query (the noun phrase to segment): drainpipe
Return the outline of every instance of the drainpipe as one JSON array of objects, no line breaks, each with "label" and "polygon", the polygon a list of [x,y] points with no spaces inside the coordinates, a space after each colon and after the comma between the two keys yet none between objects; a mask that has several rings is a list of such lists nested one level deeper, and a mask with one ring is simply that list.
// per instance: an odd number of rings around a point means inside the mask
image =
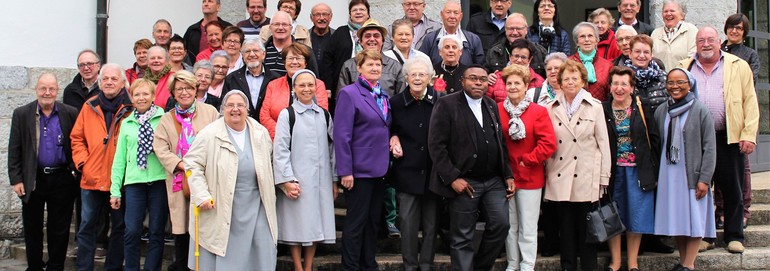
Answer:
[{"label": "drainpipe", "polygon": [[108,17],[107,10],[107,0],[97,0],[96,29],[96,51],[102,58],[102,62],[106,64],[107,56],[107,21]]}]

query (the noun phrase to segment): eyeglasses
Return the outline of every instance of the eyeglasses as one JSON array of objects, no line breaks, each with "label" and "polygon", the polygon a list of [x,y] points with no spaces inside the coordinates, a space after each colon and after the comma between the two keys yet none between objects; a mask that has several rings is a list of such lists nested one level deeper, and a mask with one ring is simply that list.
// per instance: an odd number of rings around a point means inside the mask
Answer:
[{"label": "eyeglasses", "polygon": [[425,4],[424,2],[405,2],[407,3],[402,3],[402,6],[407,7],[417,7],[421,6]]},{"label": "eyeglasses", "polygon": [[540,3],[539,8],[547,8],[551,9],[555,8],[555,5],[553,4],[549,4],[545,3],[547,4],[541,4]]},{"label": "eyeglasses", "polygon": [[633,37],[634,36],[618,37],[616,36],[617,41],[620,41],[621,43],[626,42],[630,42],[630,41]]},{"label": "eyeglasses", "polygon": [[100,64],[97,62],[86,62],[82,63],[78,63],[77,66],[78,68],[82,69],[86,67],[90,67],[89,68],[93,67],[98,64]]},{"label": "eyeglasses", "polygon": [[226,70],[230,68],[228,66],[220,65],[214,65],[213,68],[214,66],[214,70]]},{"label": "eyeglasses", "polygon": [[676,81],[667,81],[666,84],[667,87],[680,86],[680,87],[682,86],[689,85],[689,81],[685,80],[680,80]]},{"label": "eyeglasses", "polygon": [[183,51],[186,49],[183,47],[169,47],[169,51]]},{"label": "eyeglasses", "polygon": [[512,0],[492,0],[489,2],[494,3],[507,3],[511,1]]},{"label": "eyeglasses", "polygon": [[285,9],[293,11],[296,11],[296,7],[288,5],[283,5],[279,8],[281,9]]},{"label": "eyeglasses", "polygon": [[199,81],[203,79],[207,80],[211,80],[212,78],[212,76],[210,75],[196,74],[195,76],[198,81],[199,79]]},{"label": "eyeglasses", "polygon": [[407,74],[408,77],[415,78],[423,78],[429,75],[427,74],[429,73],[419,72],[421,73],[414,72],[412,73]]},{"label": "eyeglasses", "polygon": [[225,108],[229,109],[233,109],[234,108],[239,110],[242,109],[246,108],[246,105],[242,103],[236,104],[229,103],[225,105]]},{"label": "eyeglasses", "polygon": [[254,54],[258,54],[262,51],[261,50],[255,49],[249,49],[251,50],[247,50],[243,51],[244,56],[245,55],[249,55],[253,53]]},{"label": "eyeglasses", "polygon": [[473,76],[468,76],[462,77],[465,79],[474,82],[487,82],[488,80],[488,76],[477,76],[471,75]]},{"label": "eyeglasses", "polygon": [[732,25],[734,26],[729,26],[727,27],[728,31],[732,29],[740,31],[744,31],[744,27],[740,25]]},{"label": "eyeglasses", "polygon": [[630,87],[630,84],[627,82],[617,82],[613,81],[611,84],[611,86],[616,87]]},{"label": "eyeglasses", "polygon": [[513,60],[528,60],[529,58],[530,57],[526,55],[514,54],[513,54],[509,57]]},{"label": "eyeglasses", "polygon": [[522,32],[520,31],[525,31],[526,29],[526,27],[506,27],[506,30],[513,31]]},{"label": "eyeglasses", "polygon": [[710,38],[706,39],[702,38],[701,39],[697,39],[696,42],[698,44],[702,44],[706,43],[711,44],[717,43],[718,39],[716,38]]},{"label": "eyeglasses", "polygon": [[350,13],[364,12],[365,13],[369,11],[365,8],[354,8],[350,10]]},{"label": "eyeglasses", "polygon": [[317,17],[331,17],[331,13],[316,13],[312,14],[312,16]]},{"label": "eyeglasses", "polygon": [[304,61],[305,59],[305,57],[301,56],[291,56],[286,58],[286,62],[297,62]]},{"label": "eyeglasses", "polygon": [[651,52],[646,50],[632,50],[633,55],[634,54],[641,55],[651,55]]},{"label": "eyeglasses", "polygon": [[175,92],[179,92],[180,93],[185,92],[190,93],[195,91],[195,88],[191,87],[192,86],[189,86],[185,87],[178,87],[174,89]]},{"label": "eyeglasses", "polygon": [[232,45],[236,44],[240,44],[240,40],[225,40],[225,43],[234,44]]},{"label": "eyeglasses", "polygon": [[382,37],[381,34],[377,33],[365,33],[364,35],[363,33],[363,38],[367,39],[370,38],[380,38]]},{"label": "eyeglasses", "polygon": [[273,23],[270,25],[278,28],[290,28],[291,26],[291,24],[283,23]]},{"label": "eyeglasses", "polygon": [[37,91],[41,93],[54,93],[58,91],[58,88],[48,88],[42,87],[37,89]]}]

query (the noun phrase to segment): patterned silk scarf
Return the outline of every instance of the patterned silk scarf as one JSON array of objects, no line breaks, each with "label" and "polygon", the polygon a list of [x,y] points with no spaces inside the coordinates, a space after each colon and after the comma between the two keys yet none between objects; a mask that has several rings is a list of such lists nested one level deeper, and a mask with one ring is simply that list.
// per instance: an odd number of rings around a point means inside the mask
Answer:
[{"label": "patterned silk scarf", "polygon": [[358,79],[360,84],[372,92],[374,95],[375,100],[385,119],[387,120],[389,108],[388,102],[389,98],[387,94],[382,92],[379,82],[376,83],[376,85],[372,85],[368,80],[364,79],[363,75],[359,75]]},{"label": "patterned silk scarf", "polygon": [[506,111],[510,115],[509,125],[509,129],[508,133],[512,140],[520,140],[526,138],[526,131],[525,126],[522,120],[521,121],[521,116],[526,110],[530,104],[529,100],[524,99],[518,103],[515,107],[509,99],[505,99],[503,104]]},{"label": "patterned silk scarf", "polygon": [[[192,119],[194,115],[196,107],[196,102],[191,107],[185,110],[182,109],[178,103],[175,107],[175,113],[174,115],[177,122],[181,125],[181,129],[178,140],[177,145],[176,153],[179,158],[183,158],[189,149],[195,137],[195,131],[193,130]],[[182,190],[182,186],[184,175],[184,171],[180,171],[175,174],[172,186],[172,192],[177,192]]]},{"label": "patterned silk scarf", "polygon": [[145,170],[148,164],[147,159],[148,155],[153,152],[154,132],[150,120],[155,114],[158,107],[153,104],[148,110],[141,114],[138,110],[134,110],[134,115],[140,125],[138,132],[137,161],[138,166],[141,170]]}]

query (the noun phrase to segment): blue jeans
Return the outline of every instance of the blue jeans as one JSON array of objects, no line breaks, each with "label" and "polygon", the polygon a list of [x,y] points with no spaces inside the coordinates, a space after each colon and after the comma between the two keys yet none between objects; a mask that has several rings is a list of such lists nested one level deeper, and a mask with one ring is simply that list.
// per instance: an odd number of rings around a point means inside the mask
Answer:
[{"label": "blue jeans", "polygon": [[152,182],[126,185],[124,195],[126,232],[124,236],[125,248],[125,270],[130,271],[136,271],[140,270],[140,260],[141,254],[140,239],[143,229],[143,221],[147,211],[149,214],[149,240],[146,257],[143,270],[150,271],[160,271],[161,267],[164,244],[164,231],[167,220],[168,208],[165,179]]},{"label": "blue jeans", "polygon": [[109,203],[110,196],[109,192],[81,189],[82,207],[82,219],[80,227],[77,234],[78,245],[77,260],[77,270],[82,271],[89,271],[94,270],[94,255],[96,247],[96,241],[97,225],[99,220],[98,215],[104,207],[110,210],[111,231],[109,237],[109,241],[104,269],[108,271],[117,270],[122,270],[124,252],[123,235],[125,227],[124,220],[124,214],[125,210],[122,204],[119,210],[112,210]]}]

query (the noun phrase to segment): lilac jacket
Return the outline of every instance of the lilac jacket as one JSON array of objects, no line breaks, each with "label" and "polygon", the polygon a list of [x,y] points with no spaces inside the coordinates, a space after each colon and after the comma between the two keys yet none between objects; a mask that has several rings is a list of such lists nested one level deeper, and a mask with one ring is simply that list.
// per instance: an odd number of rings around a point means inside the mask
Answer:
[{"label": "lilac jacket", "polygon": [[377,178],[384,177],[388,169],[389,161],[389,139],[390,113],[384,117],[371,92],[357,81],[352,84],[342,88],[338,94],[334,117],[334,128],[333,135],[336,160],[336,171],[338,176],[352,175],[356,178]]}]

